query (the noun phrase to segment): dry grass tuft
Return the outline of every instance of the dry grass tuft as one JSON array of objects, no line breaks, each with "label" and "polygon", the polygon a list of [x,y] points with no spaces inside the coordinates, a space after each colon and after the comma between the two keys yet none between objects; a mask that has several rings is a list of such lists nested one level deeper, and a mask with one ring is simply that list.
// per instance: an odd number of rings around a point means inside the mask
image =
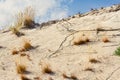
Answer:
[{"label": "dry grass tuft", "polygon": [[103,37],[102,39],[103,40],[101,41],[105,43],[110,42],[108,38],[107,37]]},{"label": "dry grass tuft", "polygon": [[90,41],[88,37],[82,36],[84,37],[77,38],[73,40],[73,44],[75,45],[79,45],[84,44]]},{"label": "dry grass tuft", "polygon": [[12,49],[12,55],[15,55],[19,53],[20,52],[14,49],[13,51]]},{"label": "dry grass tuft", "polygon": [[33,47],[29,41],[25,41],[23,47],[23,49],[21,50],[25,51],[23,50],[27,51],[33,48]]},{"label": "dry grass tuft", "polygon": [[34,22],[35,12],[33,8],[31,7],[27,7],[24,11],[24,26],[27,28],[33,28],[34,26]]},{"label": "dry grass tuft", "polygon": [[26,72],[26,66],[25,65],[17,64],[17,68],[16,69],[18,74],[22,74]]},{"label": "dry grass tuft", "polygon": [[45,75],[45,73],[49,74],[53,74],[54,73],[50,67],[50,65],[46,63],[42,63],[41,67],[42,69],[42,73],[44,73]]},{"label": "dry grass tuft", "polygon": [[95,63],[100,63],[100,61],[94,58],[92,58],[88,60],[90,61],[88,62]]},{"label": "dry grass tuft", "polygon": [[26,56],[28,54],[22,53],[21,52],[20,56]]},{"label": "dry grass tuft", "polygon": [[15,34],[18,38],[19,37],[24,35],[24,33],[20,32],[19,29],[18,29],[15,27],[11,27],[10,29],[14,35]]},{"label": "dry grass tuft", "polygon": [[21,12],[16,15],[15,16],[16,19],[14,23],[14,26],[11,26],[10,29],[11,30],[13,34],[17,35],[18,37],[24,35],[24,34],[20,32],[21,27],[22,29],[23,23],[23,15],[25,15]]},{"label": "dry grass tuft", "polygon": [[26,51],[25,48],[21,48],[19,51],[19,52],[23,52]]},{"label": "dry grass tuft", "polygon": [[24,75],[22,75],[20,76],[21,80],[32,80],[28,78]]},{"label": "dry grass tuft", "polygon": [[94,72],[94,69],[89,67],[87,67],[87,69],[86,67],[84,71],[89,71]]},{"label": "dry grass tuft", "polygon": [[13,26],[10,26],[10,30],[19,37],[20,36],[24,35],[24,34],[20,32],[20,29],[24,27],[25,28],[34,28],[35,22],[34,23],[35,12],[33,8],[31,7],[26,7],[24,11],[22,11],[15,15],[15,19],[16,19]]},{"label": "dry grass tuft", "polygon": [[73,44],[76,45],[85,44],[85,41],[81,39],[77,40],[79,41],[74,41]]}]

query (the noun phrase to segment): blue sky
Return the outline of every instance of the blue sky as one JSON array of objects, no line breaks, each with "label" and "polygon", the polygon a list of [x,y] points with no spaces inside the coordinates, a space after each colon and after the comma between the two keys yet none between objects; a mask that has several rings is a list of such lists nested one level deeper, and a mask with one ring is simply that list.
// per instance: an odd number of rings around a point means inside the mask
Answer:
[{"label": "blue sky", "polygon": [[79,12],[82,12],[83,13],[88,11],[92,8],[97,8],[110,6],[114,4],[116,4],[120,3],[120,0],[73,0],[73,2],[68,5],[69,11],[69,15],[71,15],[75,14]]},{"label": "blue sky", "polygon": [[36,15],[35,20],[40,23],[41,22],[47,21],[49,20],[60,19],[68,16],[73,15],[79,12],[83,13],[88,11],[92,8],[97,8],[110,6],[114,4],[119,4],[120,2],[120,0],[0,0],[0,26],[6,26],[11,25],[13,24],[15,20],[14,16],[21,11],[23,11],[26,7],[30,6],[34,7],[36,11]]}]

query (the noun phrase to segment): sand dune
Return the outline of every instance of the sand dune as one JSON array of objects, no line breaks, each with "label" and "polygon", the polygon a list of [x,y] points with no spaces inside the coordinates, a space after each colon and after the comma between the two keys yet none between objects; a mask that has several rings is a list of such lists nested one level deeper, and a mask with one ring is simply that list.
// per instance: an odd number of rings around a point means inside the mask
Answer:
[{"label": "sand dune", "polygon": [[[39,27],[32,29],[21,29],[20,31],[24,33],[26,35],[19,37],[18,37],[10,31],[2,33],[5,30],[1,30],[0,35],[0,80],[21,80],[20,78],[20,74],[17,73],[16,68],[17,64],[22,64],[26,65],[27,73],[23,74],[32,80],[120,80],[120,68],[119,70],[120,64],[120,57],[115,55],[114,56],[114,52],[119,45],[120,43],[120,28],[120,9],[118,5],[117,5],[110,8],[105,8],[102,10],[94,11],[84,14],[84,16],[79,16],[79,14],[78,14],[72,18],[60,20],[54,24],[44,26],[44,24],[40,30],[40,27]],[[33,47],[32,49],[23,51],[18,53],[19,54],[13,55],[12,53],[13,49],[18,51],[22,49],[25,41],[28,41]],[[82,44],[76,45],[74,45],[74,40],[80,41],[78,40],[84,37],[85,37],[89,39],[89,41]],[[43,73],[43,69],[47,66],[46,65],[50,68],[52,73]],[[103,38],[106,38],[110,41],[106,42],[103,42]],[[71,75],[73,75],[77,77],[77,79],[72,79]],[[65,73],[67,77],[63,76]],[[25,54],[26,55],[21,55],[21,54]],[[40,78],[42,79],[38,79],[38,77]]]}]

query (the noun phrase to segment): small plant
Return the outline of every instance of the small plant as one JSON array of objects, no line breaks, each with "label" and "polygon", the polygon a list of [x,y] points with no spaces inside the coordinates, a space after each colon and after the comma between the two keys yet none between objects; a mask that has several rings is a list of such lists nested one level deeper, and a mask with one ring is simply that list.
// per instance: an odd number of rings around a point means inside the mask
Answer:
[{"label": "small plant", "polygon": [[80,41],[74,41],[73,44],[76,45],[84,44],[86,42],[84,40],[80,39],[78,40]]},{"label": "small plant", "polygon": [[31,7],[27,7],[26,9],[25,7],[24,14],[24,26],[27,28],[33,28],[34,26],[34,22],[35,12],[33,8]]},{"label": "small plant", "polygon": [[107,37],[103,37],[102,39],[103,40],[101,41],[105,43],[110,42],[108,38]]},{"label": "small plant", "polygon": [[35,14],[35,12],[33,8],[31,7],[26,7],[24,11],[21,11],[15,15],[15,20],[14,25],[10,26],[10,29],[12,32],[13,33],[19,37],[20,36],[25,35],[19,31],[21,30],[19,29],[24,28],[34,28],[35,24],[34,20]]},{"label": "small plant", "polygon": [[51,69],[49,64],[43,63],[41,67],[42,69],[42,73],[46,74],[45,73],[51,74],[52,73],[53,73],[52,69]]},{"label": "small plant", "polygon": [[17,67],[17,73],[20,74],[24,74],[22,73],[26,72],[26,66],[24,65],[18,64]]},{"label": "small plant", "polygon": [[23,50],[27,51],[33,48],[33,47],[29,41],[25,41],[23,47],[23,49],[21,50],[25,51]]},{"label": "small plant", "polygon": [[28,78],[24,75],[22,75],[20,76],[21,80],[32,80]]},{"label": "small plant", "polygon": [[115,51],[115,55],[116,55],[120,56],[120,47],[118,47]]},{"label": "small plant", "polygon": [[26,51],[25,48],[21,48],[19,51],[19,52],[23,52]]},{"label": "small plant", "polygon": [[10,29],[11,30],[13,34],[17,35],[19,37],[23,35],[24,35],[24,34],[20,32],[20,30],[23,26],[23,14],[24,13],[20,12],[16,15],[15,14],[16,21],[15,19],[14,26],[11,26]]},{"label": "small plant", "polygon": [[89,67],[88,67],[83,71],[89,71],[94,72],[94,69]]},{"label": "small plant", "polygon": [[21,52],[20,56],[26,56],[28,54],[22,53]]},{"label": "small plant", "polygon": [[25,34],[22,33],[22,31],[21,33],[17,27],[11,27],[10,29],[14,35],[15,34],[18,38],[19,37]]},{"label": "small plant", "polygon": [[13,51],[12,49],[12,55],[15,55],[19,53],[20,52],[14,49]]},{"label": "small plant", "polygon": [[101,62],[95,59],[96,58],[93,58],[89,59],[89,62],[94,63],[99,63]]},{"label": "small plant", "polygon": [[79,45],[84,44],[90,41],[87,37],[83,37],[75,39],[74,38],[73,44],[75,45]]}]

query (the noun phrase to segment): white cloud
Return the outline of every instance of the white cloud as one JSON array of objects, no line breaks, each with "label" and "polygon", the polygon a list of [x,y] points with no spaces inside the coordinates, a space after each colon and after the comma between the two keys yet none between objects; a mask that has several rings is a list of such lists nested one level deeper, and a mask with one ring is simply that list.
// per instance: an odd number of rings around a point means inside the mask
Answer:
[{"label": "white cloud", "polygon": [[67,10],[58,9],[58,10],[53,12],[50,17],[52,19],[60,19],[66,17],[68,13],[67,14],[68,10],[66,9]]},{"label": "white cloud", "polygon": [[[44,21],[52,19],[59,19],[67,16],[68,15],[67,12],[68,12],[67,7],[66,5],[62,5],[62,2],[66,2],[68,3],[74,0],[0,0],[0,26],[3,26],[8,25],[13,22],[14,18],[14,15],[25,8],[25,7],[29,6],[33,6],[35,8],[36,12],[36,19],[39,23],[39,21]],[[41,20],[38,19],[40,16]]]}]

